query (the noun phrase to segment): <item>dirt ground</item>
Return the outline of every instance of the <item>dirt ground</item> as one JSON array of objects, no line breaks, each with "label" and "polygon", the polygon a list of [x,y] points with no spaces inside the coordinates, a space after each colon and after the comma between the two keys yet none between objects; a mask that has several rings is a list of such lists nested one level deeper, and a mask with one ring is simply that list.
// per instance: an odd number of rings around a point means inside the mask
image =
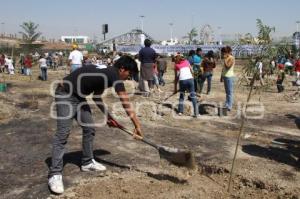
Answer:
[{"label": "dirt ground", "polygon": [[[233,180],[233,188],[230,194],[227,190],[232,160],[244,105],[249,89],[243,85],[235,87],[235,106],[228,116],[218,117],[215,106],[224,101],[225,97],[224,86],[219,80],[220,74],[220,65],[213,76],[212,91],[210,95],[202,94],[199,98],[202,105],[202,117],[194,118],[190,116],[189,101],[186,106],[185,115],[180,117],[176,115],[176,103],[178,103],[178,95],[169,97],[173,90],[173,73],[170,69],[165,77],[167,84],[162,89],[162,93],[155,92],[149,99],[135,93],[129,80],[126,83],[128,91],[132,95],[131,100],[137,108],[138,115],[142,123],[143,131],[146,137],[161,145],[192,150],[196,159],[197,169],[191,170],[170,165],[160,159],[155,149],[136,140],[116,129],[105,127],[98,127],[94,144],[95,158],[109,168],[105,173],[85,173],[80,171],[81,141],[81,129],[75,122],[68,141],[66,153],[64,159],[64,170],[65,194],[58,196],[52,195],[49,191],[47,185],[47,173],[51,158],[51,141],[56,129],[56,121],[49,116],[52,109],[53,98],[50,94],[50,82],[63,78],[65,70],[49,71],[49,81],[45,82],[37,80],[38,70],[34,70],[34,75],[32,79],[18,74],[12,76],[4,75],[10,89],[4,93],[0,93],[0,156],[1,160],[0,169],[0,198],[51,198],[56,199],[79,198],[87,199],[110,198],[194,198],[300,198],[300,105],[299,100],[288,101],[287,97],[298,89],[291,84],[293,78],[289,76],[285,83],[287,89],[284,93],[278,94],[275,86],[253,96],[252,101],[256,103],[251,110],[246,112],[247,116],[243,137],[238,153]],[[122,124],[132,127],[123,110],[119,108],[120,104],[110,90],[104,98],[112,111]],[[95,121],[101,121],[101,115],[97,109],[93,108]],[[237,72],[241,67],[241,63],[236,66]],[[274,144],[274,140],[282,144]]]}]

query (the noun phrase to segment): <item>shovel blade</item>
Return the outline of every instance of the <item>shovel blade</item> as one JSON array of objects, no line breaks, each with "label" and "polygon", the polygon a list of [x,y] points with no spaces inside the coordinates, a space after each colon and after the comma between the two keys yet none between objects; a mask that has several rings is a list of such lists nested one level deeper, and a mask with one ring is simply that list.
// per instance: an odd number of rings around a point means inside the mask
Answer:
[{"label": "shovel blade", "polygon": [[191,151],[181,150],[175,148],[171,148],[162,146],[161,145],[158,149],[160,157],[175,165],[185,167],[192,169],[193,169],[196,167],[195,160],[193,153]]}]

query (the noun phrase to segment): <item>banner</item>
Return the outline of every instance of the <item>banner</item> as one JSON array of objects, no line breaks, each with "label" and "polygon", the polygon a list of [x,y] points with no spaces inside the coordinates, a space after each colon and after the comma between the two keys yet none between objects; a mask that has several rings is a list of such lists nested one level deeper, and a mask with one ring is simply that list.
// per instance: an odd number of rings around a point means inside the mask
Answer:
[{"label": "banner", "polygon": [[[187,54],[191,50],[196,50],[197,48],[201,48],[204,53],[206,53],[211,50],[216,53],[216,52],[220,52],[221,48],[225,46],[221,45],[177,45],[167,46],[155,44],[151,46],[157,53],[161,54],[165,54],[169,55],[178,53],[183,53]],[[231,46],[233,53],[234,56],[238,57],[249,56],[258,53],[261,49],[263,47],[256,45],[233,45],[235,46]],[[137,54],[142,47],[141,45],[133,45],[127,46],[125,45],[121,45],[116,48],[118,52],[123,52],[133,54]]]}]

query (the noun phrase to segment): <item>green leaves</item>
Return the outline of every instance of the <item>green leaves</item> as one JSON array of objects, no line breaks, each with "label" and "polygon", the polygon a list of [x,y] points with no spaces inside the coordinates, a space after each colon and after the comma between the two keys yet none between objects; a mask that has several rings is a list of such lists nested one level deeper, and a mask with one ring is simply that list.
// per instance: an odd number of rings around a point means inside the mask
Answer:
[{"label": "green leaves", "polygon": [[35,41],[40,37],[42,33],[41,32],[37,32],[37,27],[38,29],[39,25],[34,23],[35,22],[28,21],[30,22],[23,22],[23,24],[19,26],[24,30],[19,32],[21,34],[24,41],[25,42],[29,44],[31,44]]},{"label": "green leaves", "polygon": [[258,39],[260,44],[269,44],[272,42],[271,35],[270,37],[271,32],[275,32],[275,27],[271,27],[266,25],[262,23],[261,19],[257,19],[256,22],[257,20],[258,35]]}]

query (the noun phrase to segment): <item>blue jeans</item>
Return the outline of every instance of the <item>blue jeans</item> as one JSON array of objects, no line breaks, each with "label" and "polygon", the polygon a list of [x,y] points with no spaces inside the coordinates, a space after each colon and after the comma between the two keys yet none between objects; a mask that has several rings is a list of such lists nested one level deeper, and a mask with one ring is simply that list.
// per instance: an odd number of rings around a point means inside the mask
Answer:
[{"label": "blue jeans", "polygon": [[180,98],[179,99],[178,111],[179,113],[183,113],[184,109],[183,103],[184,101],[185,92],[187,89],[189,93],[190,91],[190,95],[192,102],[194,110],[194,115],[198,115],[197,101],[196,98],[194,84],[194,79],[189,79],[185,80],[180,80],[179,83]]},{"label": "blue jeans", "polygon": [[227,109],[231,110],[233,105],[234,95],[233,97],[234,85],[234,77],[224,77],[224,84],[226,95],[226,100],[225,105],[227,108]]},{"label": "blue jeans", "polygon": [[72,72],[81,67],[83,65],[79,64],[71,64],[71,72]]},{"label": "blue jeans", "polygon": [[153,76],[153,85],[159,86],[159,80],[157,75],[155,73]]},{"label": "blue jeans", "polygon": [[25,68],[25,75],[30,76],[32,75],[31,68]]},{"label": "blue jeans", "polygon": [[201,94],[202,92],[206,78],[207,80],[207,94],[210,93],[211,89],[212,73],[210,72],[205,72],[202,77],[202,78],[201,82],[202,80],[200,87],[201,85],[200,92]]},{"label": "blue jeans", "polygon": [[44,81],[48,80],[47,79],[47,68],[46,67],[42,67],[41,70],[41,79]]},{"label": "blue jeans", "polygon": [[159,84],[164,86],[165,84],[165,80],[163,79],[164,71],[160,70],[158,74]]}]

